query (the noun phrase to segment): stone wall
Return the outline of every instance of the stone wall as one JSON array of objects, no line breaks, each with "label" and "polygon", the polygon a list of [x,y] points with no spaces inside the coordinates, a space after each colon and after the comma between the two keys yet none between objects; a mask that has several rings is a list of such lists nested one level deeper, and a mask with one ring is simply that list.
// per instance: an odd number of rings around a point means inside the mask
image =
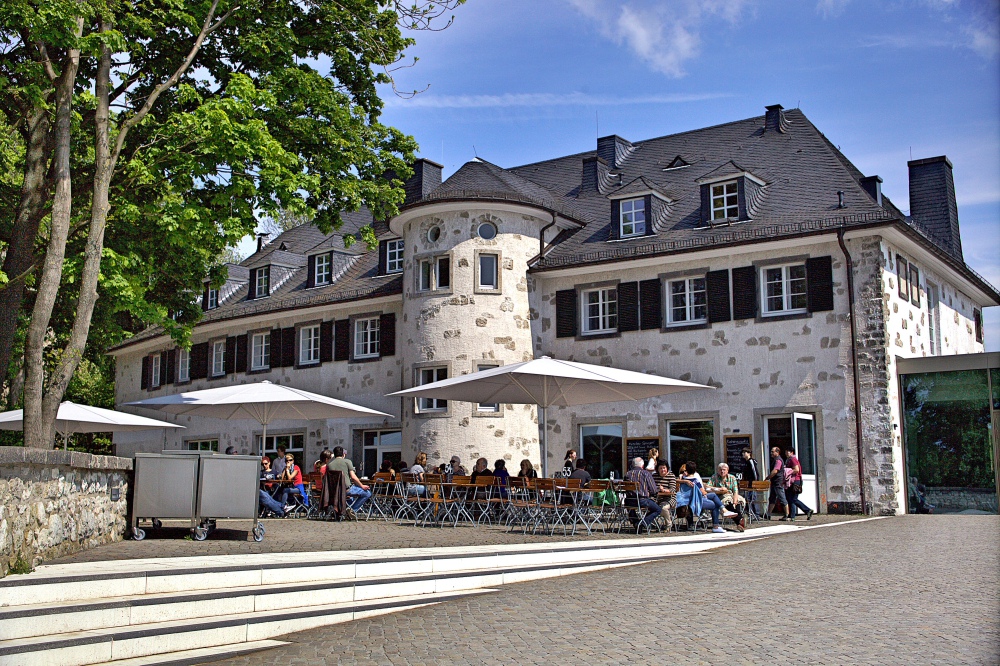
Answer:
[{"label": "stone wall", "polygon": [[926,500],[935,507],[935,513],[957,512],[969,509],[998,513],[998,499],[995,489],[947,487],[926,488]]},{"label": "stone wall", "polygon": [[19,561],[33,565],[43,560],[66,555],[88,548],[122,539],[127,529],[127,490],[131,479],[132,459],[72,452],[29,449],[18,447],[0,447],[0,576],[7,574],[13,564]]}]

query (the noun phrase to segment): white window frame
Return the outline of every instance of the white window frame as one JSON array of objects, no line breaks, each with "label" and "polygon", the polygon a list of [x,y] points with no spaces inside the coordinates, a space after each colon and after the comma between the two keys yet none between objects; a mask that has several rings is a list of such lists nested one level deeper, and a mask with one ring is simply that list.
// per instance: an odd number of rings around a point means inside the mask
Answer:
[{"label": "white window frame", "polygon": [[929,282],[925,282],[927,307],[928,311],[927,328],[929,343],[929,350],[931,355],[940,355],[941,351],[940,318],[940,306],[939,291],[937,285]]},{"label": "white window frame", "polygon": [[177,372],[178,382],[186,382],[190,381],[190,350],[181,348],[178,353],[178,367]]},{"label": "white window frame", "polygon": [[[499,281],[500,261],[499,255],[495,253],[479,253],[477,260],[477,289],[487,291],[499,291],[500,285]],[[492,271],[489,275],[493,279],[491,284],[485,283],[483,277],[488,273],[484,270],[483,261],[484,256],[492,259],[493,264]]]},{"label": "white window frame", "polygon": [[225,363],[226,339],[212,341],[212,360],[211,373],[212,377],[225,376]]},{"label": "white window frame", "polygon": [[299,329],[299,365],[312,365],[320,362],[320,324],[304,326]]},{"label": "white window frame", "polygon": [[150,382],[150,386],[155,388],[161,385],[162,374],[161,369],[162,358],[161,354],[158,353],[151,356]]},{"label": "white window frame", "polygon": [[377,358],[380,353],[380,317],[365,317],[354,320],[354,358],[358,359]]},{"label": "white window frame", "polygon": [[207,439],[193,440],[189,440],[185,441],[185,449],[191,451],[208,451],[219,452],[219,442],[218,438],[205,438]]},{"label": "white window frame", "polygon": [[[738,196],[739,184],[737,180],[708,184],[710,199],[711,213],[710,220],[713,221],[738,218],[739,214]],[[731,204],[730,197],[734,198]]]},{"label": "white window frame", "polygon": [[404,250],[404,239],[386,241],[386,274],[403,272]]},{"label": "white window frame", "polygon": [[[646,235],[646,221],[647,217],[645,207],[645,198],[639,197],[640,198],[626,199],[618,202],[619,208],[619,238],[625,238],[641,236]],[[630,231],[625,231],[627,227]],[[638,208],[635,206],[638,202]]]},{"label": "white window frame", "polygon": [[269,331],[265,331],[251,334],[251,370],[253,371],[270,369],[270,351],[271,344]]},{"label": "white window frame", "polygon": [[[618,331],[618,309],[617,286],[613,287],[605,287],[583,290],[580,295],[582,323],[581,328],[583,335],[614,333]],[[591,295],[596,295],[598,300],[594,303],[590,303]],[[591,306],[596,306],[597,310],[596,315],[592,314]],[[596,323],[591,321],[596,318]]]},{"label": "white window frame", "polygon": [[321,286],[330,284],[332,276],[332,253],[326,253],[324,254],[316,255],[314,261],[314,286]]},{"label": "white window frame", "polygon": [[[428,367],[422,367],[417,369],[417,374],[418,386],[443,380],[448,378],[448,366],[430,366]],[[416,409],[417,413],[442,413],[448,411],[448,400],[421,397],[416,399]]]},{"label": "white window frame", "polygon": [[[808,281],[805,264],[801,263],[789,263],[791,264],[764,266],[760,267],[761,301],[761,310],[762,316],[774,316],[804,313],[808,311]],[[768,290],[768,284],[781,284],[781,307],[772,309]],[[768,271],[781,270],[781,282],[768,282]],[[801,281],[803,289],[799,292],[791,292],[792,281]],[[796,296],[800,296],[804,299],[802,307],[792,307],[792,299]],[[796,268],[802,268],[802,277],[790,278],[790,270]]]},{"label": "white window frame", "polygon": [[[501,411],[500,403],[476,403],[475,408],[475,412],[480,415],[485,414],[499,414]],[[500,363],[477,363],[476,368],[477,372],[501,367]]]},{"label": "white window frame", "polygon": [[218,302],[219,290],[210,286],[208,288],[208,296],[207,309],[214,309],[218,307]]},{"label": "white window frame", "polygon": [[[707,282],[705,277],[694,276],[667,281],[666,290],[666,308],[668,325],[678,325],[699,324],[707,322]],[[675,311],[674,295],[684,295],[684,318],[677,318]],[[683,284],[685,291],[675,293],[674,285]],[[702,294],[703,300],[702,304],[695,303],[695,298],[698,294]],[[700,281],[700,288],[696,288],[696,281]],[[702,316],[697,316],[700,308]]]},{"label": "white window frame", "polygon": [[256,275],[255,292],[255,298],[262,298],[270,295],[269,266],[257,269]]},{"label": "white window frame", "polygon": [[[421,293],[426,293],[439,290],[447,290],[451,288],[451,255],[437,255],[422,258],[417,261],[416,283],[416,290]],[[441,264],[448,264],[448,284],[441,285]]]}]

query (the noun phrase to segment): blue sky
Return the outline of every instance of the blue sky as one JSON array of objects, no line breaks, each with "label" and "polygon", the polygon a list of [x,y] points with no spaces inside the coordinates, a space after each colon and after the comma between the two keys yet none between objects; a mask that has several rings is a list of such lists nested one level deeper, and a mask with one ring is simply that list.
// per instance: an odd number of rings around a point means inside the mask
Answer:
[{"label": "blue sky", "polygon": [[[444,163],[446,176],[476,155],[505,167],[593,149],[597,135],[618,134],[635,141],[763,114],[765,104],[799,107],[863,172],[884,177],[883,191],[905,210],[908,206],[907,159],[947,154],[953,163],[966,261],[995,285],[1000,285],[1000,4],[995,0],[798,0],[755,2],[748,0],[470,0],[454,12],[455,24],[440,33],[416,33],[417,44],[407,52],[419,62],[395,73],[398,90],[427,89],[409,101],[384,90],[384,120],[417,138],[422,156]],[[1000,307],[986,310],[988,349],[1000,351]]]}]

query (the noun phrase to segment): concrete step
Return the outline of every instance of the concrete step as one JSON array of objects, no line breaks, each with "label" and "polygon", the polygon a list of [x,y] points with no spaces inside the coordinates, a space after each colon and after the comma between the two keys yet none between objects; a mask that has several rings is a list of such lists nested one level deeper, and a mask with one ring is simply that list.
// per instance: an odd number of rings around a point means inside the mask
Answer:
[{"label": "concrete step", "polygon": [[146,658],[157,655],[170,655],[170,659],[180,652],[219,646],[234,646],[261,641],[271,637],[423,606],[494,591],[489,589],[473,591],[416,595],[383,600],[327,604],[295,609],[229,614],[195,620],[174,620],[148,623],[139,627],[115,628],[66,632],[50,636],[5,640],[0,642],[0,666],[79,666]]},{"label": "concrete step", "polygon": [[120,666],[194,666],[288,645],[287,641],[267,640],[260,640],[173,652],[166,654],[161,654],[104,662]]}]

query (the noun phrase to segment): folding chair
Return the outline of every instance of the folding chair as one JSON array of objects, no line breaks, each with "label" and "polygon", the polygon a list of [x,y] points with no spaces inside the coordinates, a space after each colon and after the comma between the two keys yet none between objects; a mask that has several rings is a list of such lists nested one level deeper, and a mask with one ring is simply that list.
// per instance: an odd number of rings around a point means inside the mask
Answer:
[{"label": "folding chair", "polygon": [[373,514],[377,513],[384,520],[389,521],[393,514],[393,498],[396,493],[396,484],[390,473],[379,472],[373,475],[371,485],[372,493],[367,505],[367,510],[365,514],[365,519],[370,520]]}]

